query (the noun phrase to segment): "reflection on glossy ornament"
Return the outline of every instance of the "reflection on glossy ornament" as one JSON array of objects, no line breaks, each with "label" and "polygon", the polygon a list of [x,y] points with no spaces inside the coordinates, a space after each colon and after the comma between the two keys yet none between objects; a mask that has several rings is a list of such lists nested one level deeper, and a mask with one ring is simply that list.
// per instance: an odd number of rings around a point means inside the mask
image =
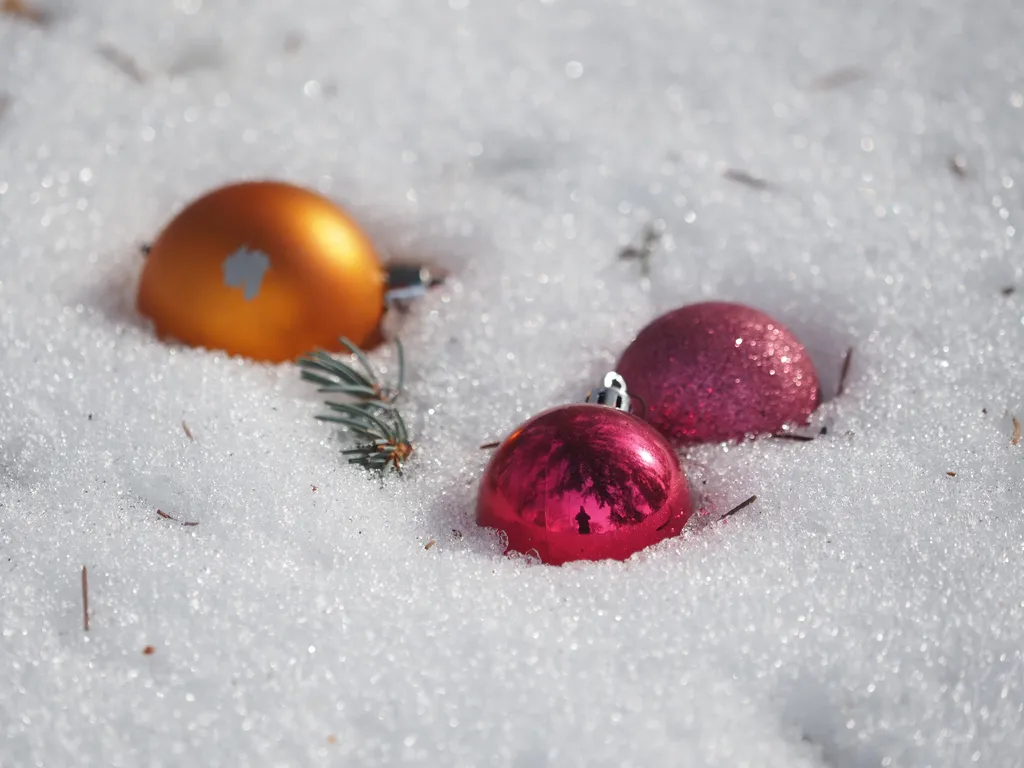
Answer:
[{"label": "reflection on glossy ornament", "polygon": [[315,348],[339,352],[339,337],[345,336],[361,347],[372,341],[384,310],[387,276],[368,237],[346,213],[328,199],[302,188],[279,182],[246,182],[219,188],[192,203],[170,222],[149,249],[139,286],[138,309],[152,319],[160,336],[197,346],[271,362],[290,361]]},{"label": "reflection on glossy ornament", "polygon": [[772,432],[790,423],[804,423],[820,402],[820,388],[817,373],[805,348],[790,330],[760,311],[733,303],[711,302],[686,306],[662,316],[644,328],[622,356],[617,368],[629,382],[633,395],[645,405],[643,417],[678,445],[739,439],[747,435]]},{"label": "reflection on glossy ornament", "polygon": [[606,377],[604,386],[590,395],[587,403],[556,407],[531,418],[511,434],[494,453],[482,479],[477,504],[477,523],[505,532],[509,551],[536,555],[542,562],[555,565],[577,560],[623,559],[657,542],[679,534],[692,512],[688,486],[675,453],[662,436],[629,411],[629,399],[623,379],[613,372]]}]

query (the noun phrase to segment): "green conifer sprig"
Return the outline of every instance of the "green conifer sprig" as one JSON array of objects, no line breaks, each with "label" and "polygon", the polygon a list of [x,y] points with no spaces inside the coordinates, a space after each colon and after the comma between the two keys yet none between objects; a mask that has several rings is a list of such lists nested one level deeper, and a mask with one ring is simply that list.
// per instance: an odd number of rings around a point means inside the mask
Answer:
[{"label": "green conifer sprig", "polygon": [[342,452],[351,464],[356,464],[372,470],[384,471],[389,468],[401,473],[401,465],[413,451],[407,427],[395,403],[401,394],[405,375],[404,351],[400,340],[395,339],[398,370],[396,382],[388,387],[380,381],[364,352],[347,338],[341,338],[341,343],[348,349],[355,361],[354,365],[339,356],[320,350],[298,359],[302,379],[317,385],[319,393],[345,395],[348,399],[344,402],[329,400],[324,403],[331,413],[315,416],[318,420],[342,425],[362,441],[361,445]]}]

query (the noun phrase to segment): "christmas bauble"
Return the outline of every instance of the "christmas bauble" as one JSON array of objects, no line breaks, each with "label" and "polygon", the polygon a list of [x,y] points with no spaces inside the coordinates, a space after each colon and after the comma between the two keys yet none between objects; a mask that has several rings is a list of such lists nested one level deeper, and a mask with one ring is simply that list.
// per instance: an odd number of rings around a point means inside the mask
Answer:
[{"label": "christmas bauble", "polygon": [[576,560],[623,559],[667,537],[678,535],[692,512],[688,485],[673,450],[662,436],[635,415],[602,402],[598,401],[557,407],[537,415],[515,430],[496,450],[481,481],[477,506],[477,523],[505,532],[509,551],[536,555],[542,562],[555,565]]},{"label": "christmas bauble", "polygon": [[293,185],[275,182],[244,182],[220,188],[193,202],[169,223],[149,249],[138,290],[138,310],[153,320],[158,334],[188,344],[271,362],[290,361],[316,348],[340,352],[339,337],[345,336],[361,347],[373,339],[385,306],[386,275],[368,237],[344,211],[324,197]]},{"label": "christmas bauble", "polygon": [[742,305],[722,302],[709,302],[686,306],[660,317],[644,328],[622,356],[617,369],[629,381],[632,394],[646,406],[642,416],[677,445],[738,439],[750,434],[773,432],[788,423],[804,422],[820,402],[820,388],[817,373],[805,348],[790,330],[764,313]]}]

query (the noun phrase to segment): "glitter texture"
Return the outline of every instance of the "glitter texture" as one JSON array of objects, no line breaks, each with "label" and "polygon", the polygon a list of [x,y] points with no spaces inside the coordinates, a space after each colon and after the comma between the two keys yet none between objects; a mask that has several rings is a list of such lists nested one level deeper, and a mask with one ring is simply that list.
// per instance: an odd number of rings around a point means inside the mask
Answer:
[{"label": "glitter texture", "polygon": [[534,554],[550,565],[574,560],[623,559],[654,543],[679,533],[691,514],[688,487],[677,458],[665,440],[648,425],[633,415],[604,406],[583,404],[555,408],[538,415],[513,432],[498,449],[482,478],[477,510],[477,521],[506,533],[509,550]]},{"label": "glitter texture", "polygon": [[660,317],[644,328],[623,354],[618,367],[634,395],[644,403],[643,417],[679,445],[737,439],[752,434],[771,432],[789,423],[805,421],[820,402],[820,385],[812,362],[804,347],[787,328],[760,311],[737,304],[722,302],[707,302],[683,307]]}]

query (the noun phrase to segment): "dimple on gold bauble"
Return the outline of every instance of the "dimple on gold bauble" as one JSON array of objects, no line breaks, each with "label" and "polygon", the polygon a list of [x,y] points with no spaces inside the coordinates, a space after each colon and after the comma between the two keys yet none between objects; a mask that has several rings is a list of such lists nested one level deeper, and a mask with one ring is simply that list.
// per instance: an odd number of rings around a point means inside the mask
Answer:
[{"label": "dimple on gold bauble", "polygon": [[363,347],[375,339],[385,304],[387,277],[368,236],[333,202],[308,190],[281,182],[241,182],[212,191],[189,205],[168,224],[149,249],[139,286],[137,307],[154,322],[158,335],[191,345],[270,362],[293,360],[314,349],[338,351],[341,336]]}]

